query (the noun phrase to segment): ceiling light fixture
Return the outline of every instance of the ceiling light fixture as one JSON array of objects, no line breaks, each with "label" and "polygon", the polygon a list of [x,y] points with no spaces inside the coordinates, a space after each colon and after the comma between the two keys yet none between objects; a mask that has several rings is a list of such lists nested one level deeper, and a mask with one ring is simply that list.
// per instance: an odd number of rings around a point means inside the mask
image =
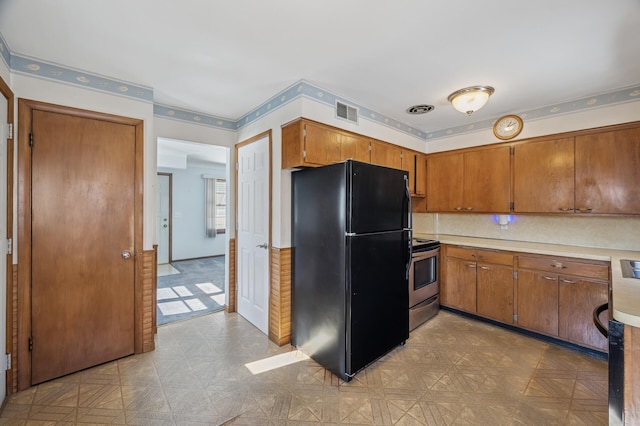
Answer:
[{"label": "ceiling light fixture", "polygon": [[490,96],[494,93],[495,89],[490,86],[473,86],[458,90],[449,95],[448,100],[452,104],[455,109],[468,115],[470,115],[482,107],[487,101]]}]

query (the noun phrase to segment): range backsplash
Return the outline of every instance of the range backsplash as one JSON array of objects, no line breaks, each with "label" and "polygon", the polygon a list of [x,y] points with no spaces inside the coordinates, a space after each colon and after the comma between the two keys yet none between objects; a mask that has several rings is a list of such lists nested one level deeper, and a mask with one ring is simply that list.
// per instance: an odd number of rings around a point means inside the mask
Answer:
[{"label": "range backsplash", "polygon": [[413,223],[415,232],[455,235],[508,240],[557,244],[640,251],[640,218],[630,217],[565,217],[553,216],[509,215],[511,221],[505,230],[497,223],[498,215],[482,214],[443,214],[413,213]]}]

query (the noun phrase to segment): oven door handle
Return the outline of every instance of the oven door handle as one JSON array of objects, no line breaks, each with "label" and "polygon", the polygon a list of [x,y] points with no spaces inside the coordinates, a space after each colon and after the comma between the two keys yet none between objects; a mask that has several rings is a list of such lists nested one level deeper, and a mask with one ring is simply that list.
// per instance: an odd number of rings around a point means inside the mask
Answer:
[{"label": "oven door handle", "polygon": [[407,196],[408,204],[407,202],[408,210],[408,234],[409,232],[408,246],[409,256],[406,265],[406,279],[409,280],[410,271],[410,267],[412,262],[413,256],[413,237],[412,214],[412,201],[410,193],[409,183],[407,174],[404,176],[405,184],[405,195]]}]

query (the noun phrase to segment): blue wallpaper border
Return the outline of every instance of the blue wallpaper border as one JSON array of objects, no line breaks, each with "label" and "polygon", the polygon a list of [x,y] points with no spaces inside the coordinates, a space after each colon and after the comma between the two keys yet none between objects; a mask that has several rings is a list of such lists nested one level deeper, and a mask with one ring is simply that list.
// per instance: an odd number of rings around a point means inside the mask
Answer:
[{"label": "blue wallpaper border", "polygon": [[[492,128],[497,117],[450,128],[428,131],[415,128],[395,119],[383,115],[365,106],[358,104],[304,80],[300,80],[280,92],[236,120],[223,118],[217,116],[162,104],[155,103],[153,88],[122,81],[18,54],[11,51],[0,32],[0,56],[10,70],[14,72],[52,80],[153,103],[155,116],[232,131],[236,131],[261,118],[273,111],[301,97],[309,99],[333,107],[337,100],[359,109],[359,118],[368,120],[404,133],[428,142],[434,140]],[[525,120],[536,120],[616,104],[640,101],[640,84],[526,111],[514,112]]]}]

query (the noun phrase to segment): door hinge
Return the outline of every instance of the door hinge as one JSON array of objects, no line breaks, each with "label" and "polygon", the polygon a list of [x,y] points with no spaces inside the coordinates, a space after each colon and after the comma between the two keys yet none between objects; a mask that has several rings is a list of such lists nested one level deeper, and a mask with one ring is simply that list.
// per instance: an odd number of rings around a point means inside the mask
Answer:
[{"label": "door hinge", "polygon": [[33,350],[33,341],[32,337],[29,337],[28,342],[28,350],[31,351]]},{"label": "door hinge", "polygon": [[513,274],[513,278],[516,279],[518,278],[518,274],[517,271],[514,271]]},{"label": "door hinge", "polygon": [[518,315],[516,313],[515,315],[514,313],[513,318],[514,323],[517,323],[518,319]]},{"label": "door hinge", "polygon": [[12,354],[8,353],[6,355],[6,370],[11,370],[11,355]]},{"label": "door hinge", "polygon": [[6,139],[13,139],[13,123],[7,123]]},{"label": "door hinge", "polygon": [[29,135],[29,146],[32,147],[33,147],[33,135],[31,132]]},{"label": "door hinge", "polygon": [[514,209],[514,202],[510,202],[510,210],[513,211]]},{"label": "door hinge", "polygon": [[510,149],[510,155],[514,155],[515,153],[515,147],[511,146]]},{"label": "door hinge", "polygon": [[5,254],[12,254],[12,238],[9,238],[6,240],[7,244],[7,253]]},{"label": "door hinge", "polygon": [[235,169],[238,170],[239,170],[239,164],[237,161],[235,164]]},{"label": "door hinge", "polygon": [[306,151],[306,150],[303,150],[303,159],[306,159],[306,154],[307,156]]}]

